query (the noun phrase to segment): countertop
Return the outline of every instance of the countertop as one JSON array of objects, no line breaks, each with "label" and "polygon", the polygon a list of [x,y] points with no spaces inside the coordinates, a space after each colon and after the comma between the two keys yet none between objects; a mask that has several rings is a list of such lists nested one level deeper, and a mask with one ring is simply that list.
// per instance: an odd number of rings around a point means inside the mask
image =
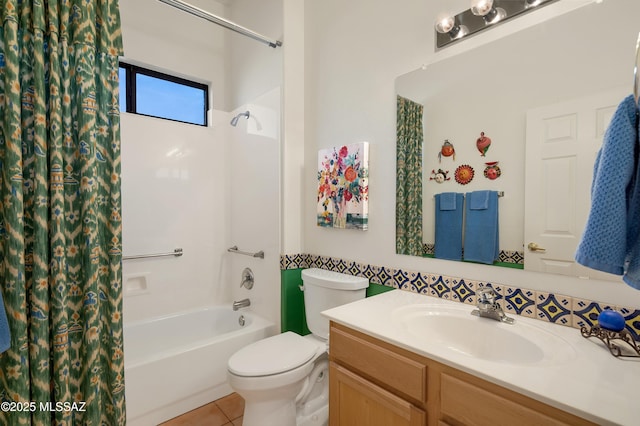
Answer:
[{"label": "countertop", "polygon": [[[602,425],[636,426],[640,424],[640,358],[614,358],[603,343],[595,338],[584,339],[578,329],[514,315],[516,322],[513,326],[496,322],[495,326],[514,327],[509,330],[516,333],[525,332],[533,327],[556,336],[566,343],[567,347],[545,349],[564,354],[554,360],[524,364],[491,361],[474,357],[452,350],[441,343],[420,339],[399,324],[392,314],[396,309],[414,305],[425,305],[424,309],[443,307],[473,311],[474,306],[399,290],[393,290],[352,303],[324,311],[323,315],[331,320],[395,345],[471,374]],[[486,318],[477,318],[481,321],[494,321]]]}]

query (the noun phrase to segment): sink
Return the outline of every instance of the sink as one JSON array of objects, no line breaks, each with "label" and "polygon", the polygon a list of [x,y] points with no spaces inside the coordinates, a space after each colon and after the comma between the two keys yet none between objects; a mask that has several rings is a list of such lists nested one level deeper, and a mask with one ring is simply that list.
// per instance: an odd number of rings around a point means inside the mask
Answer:
[{"label": "sink", "polygon": [[392,320],[398,327],[423,344],[471,357],[500,363],[521,364],[533,364],[566,362],[576,356],[575,350],[569,343],[559,336],[535,326],[516,316],[516,322],[510,325],[486,318],[482,318],[470,315],[473,307],[469,305],[461,305],[460,307],[424,304],[397,307],[392,313]]}]

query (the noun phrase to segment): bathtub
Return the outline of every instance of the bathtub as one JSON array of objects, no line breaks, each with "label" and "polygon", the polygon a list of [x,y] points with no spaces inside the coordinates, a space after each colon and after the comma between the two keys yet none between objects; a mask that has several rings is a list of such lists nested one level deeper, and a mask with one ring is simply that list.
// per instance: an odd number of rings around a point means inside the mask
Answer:
[{"label": "bathtub", "polygon": [[131,323],[124,325],[125,375],[125,389],[128,426],[155,425],[231,393],[226,377],[227,361],[232,354],[248,344],[276,333],[277,329],[274,324],[247,310],[232,311],[230,304],[209,307]]}]

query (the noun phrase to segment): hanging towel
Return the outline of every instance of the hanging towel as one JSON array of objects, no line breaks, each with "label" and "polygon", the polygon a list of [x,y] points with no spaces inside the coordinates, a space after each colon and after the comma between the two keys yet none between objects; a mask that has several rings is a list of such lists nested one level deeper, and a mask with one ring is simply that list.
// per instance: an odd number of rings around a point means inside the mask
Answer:
[{"label": "hanging towel", "polygon": [[10,331],[4,304],[1,293],[0,295],[0,354],[10,348]]},{"label": "hanging towel", "polygon": [[499,257],[499,237],[498,214],[498,193],[495,191],[475,191],[466,194],[466,220],[464,236],[464,260],[478,262],[487,264],[491,264]]},{"label": "hanging towel", "polygon": [[462,234],[463,214],[464,196],[460,193],[449,193],[435,194],[435,257],[440,259],[457,260],[462,260]]},{"label": "hanging towel", "polygon": [[624,283],[640,290],[640,169],[639,160],[640,142],[638,138],[638,107],[632,96],[627,96],[617,108],[604,135],[603,143],[596,157],[591,190],[591,206],[586,225],[576,252],[575,258],[578,263],[590,268],[623,276]]}]

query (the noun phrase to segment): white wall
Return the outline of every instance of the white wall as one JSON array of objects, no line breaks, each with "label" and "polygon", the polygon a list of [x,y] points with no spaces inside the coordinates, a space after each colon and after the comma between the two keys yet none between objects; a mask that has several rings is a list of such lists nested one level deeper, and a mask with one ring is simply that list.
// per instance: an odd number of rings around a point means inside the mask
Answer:
[{"label": "white wall", "polygon": [[[250,295],[254,310],[279,323],[279,179],[280,135],[281,49],[273,49],[154,0],[121,0],[120,5],[126,61],[209,84],[212,103],[209,128],[122,113],[122,154],[123,238],[124,255],[169,252],[178,246],[184,249],[184,256],[124,261],[123,274],[125,322],[129,322],[246,297],[239,288],[241,270],[246,266],[255,267],[256,285]],[[259,8],[271,3],[277,16],[270,16],[270,24],[251,29],[282,35],[282,0],[257,1],[249,0],[224,4],[208,0],[188,0],[194,5],[248,27],[260,16],[242,19],[253,1]],[[231,254],[226,250],[233,245],[248,250],[265,250],[267,257],[263,260]],[[252,111],[251,120],[241,119],[236,129],[229,125],[232,115],[247,109]],[[248,41],[247,47],[238,47]]]},{"label": "white wall", "polygon": [[[433,26],[438,13],[450,6],[456,14],[468,6],[467,2],[408,0],[397,2],[382,0],[326,0],[305,2],[305,116],[305,194],[303,216],[304,252],[399,268],[491,281],[628,306],[640,306],[640,293],[623,284],[593,281],[464,263],[395,255],[395,122],[396,106],[394,84],[395,78],[441,57],[454,54],[493,38],[496,34],[510,31],[509,23],[447,50],[445,54],[434,55]],[[319,228],[315,223],[316,159],[318,149],[363,140],[370,141],[370,169],[369,230],[365,232]],[[538,11],[538,20],[548,12]],[[574,0],[573,5],[586,2]]]},{"label": "white wall", "polygon": [[[273,48],[249,38],[229,31],[229,62],[230,70],[229,79],[231,91],[231,107],[235,108],[243,103],[252,102],[256,96],[264,94],[274,88],[282,86],[282,47]],[[231,5],[229,19],[238,24],[247,28],[272,40],[283,41],[283,0],[232,0]]]},{"label": "white wall", "polygon": [[[253,252],[261,250],[265,251],[265,259],[259,259],[232,254],[229,259],[229,280],[232,290],[233,301],[248,297],[251,301],[252,310],[279,325],[280,321],[280,275],[279,268],[281,183],[280,179],[281,133],[281,98],[283,47],[273,48],[244,36],[229,31],[229,72],[230,102],[233,108],[232,115],[249,110],[251,115],[248,120],[241,118],[236,127],[231,129],[229,167],[230,215],[230,246],[237,245],[241,250]],[[283,0],[233,0],[230,4],[230,20],[270,39],[283,41]],[[242,271],[247,265],[255,274],[255,286],[251,291],[239,288]]]},{"label": "white wall", "polygon": [[229,198],[226,161],[226,127],[228,114],[217,110],[215,125],[212,129],[130,114],[121,115],[122,161],[123,255],[169,252],[180,246],[185,254],[180,258],[166,257],[123,261],[124,316],[127,322],[229,300],[229,285],[225,282],[223,258],[228,240]]},{"label": "white wall", "polygon": [[[229,253],[228,257],[230,277],[229,282],[234,300],[250,298],[252,310],[278,324],[280,320],[279,225],[280,183],[280,87],[276,88],[236,110],[231,115],[250,110],[250,119],[240,118],[236,127],[231,129],[229,153],[230,223],[230,246],[237,245],[240,250],[250,252],[264,251],[264,259]],[[240,287],[242,272],[245,267],[249,267],[255,275],[255,283],[252,291]]]}]

